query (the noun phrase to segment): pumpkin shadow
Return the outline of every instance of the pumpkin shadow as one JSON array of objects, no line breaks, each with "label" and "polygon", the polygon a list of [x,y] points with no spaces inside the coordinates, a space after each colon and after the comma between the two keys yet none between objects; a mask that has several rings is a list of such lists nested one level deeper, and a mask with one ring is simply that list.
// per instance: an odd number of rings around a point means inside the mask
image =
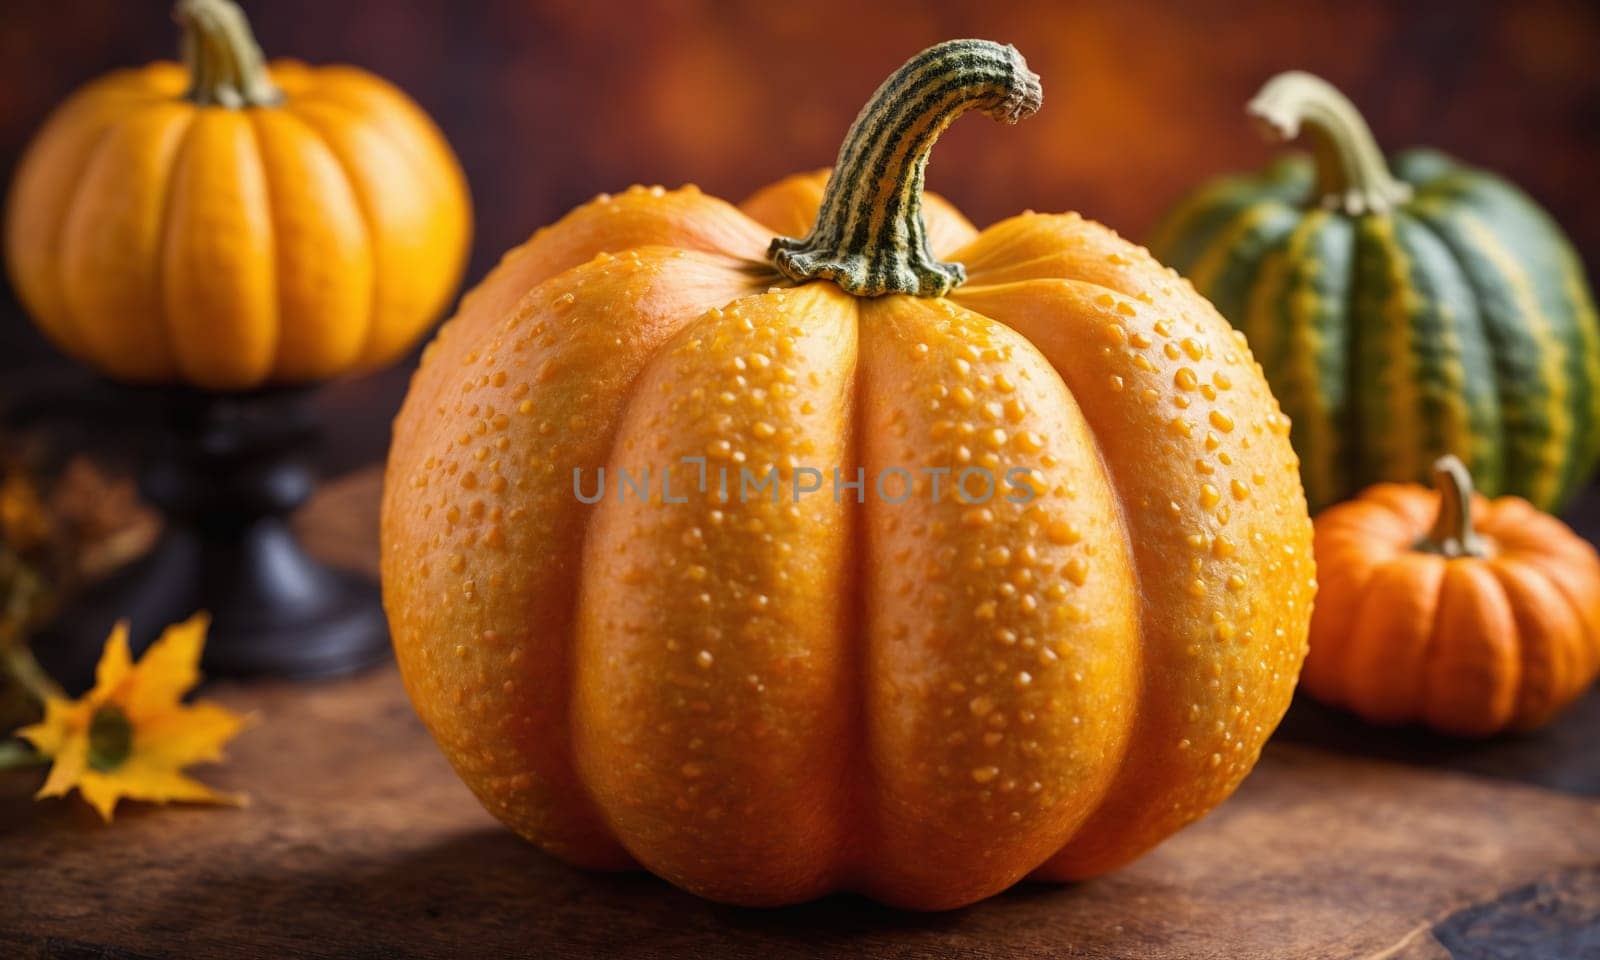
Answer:
[{"label": "pumpkin shadow", "polygon": [[198,864],[153,916],[136,918],[145,931],[176,942],[225,944],[240,955],[344,957],[425,958],[443,957],[633,957],[715,955],[779,960],[790,957],[857,956],[887,945],[899,956],[949,956],[953,945],[991,943],[1021,915],[1056,904],[1069,911],[1081,888],[1023,884],[972,907],[939,913],[920,913],[884,906],[856,895],[840,894],[792,907],[755,909],[709,903],[646,873],[587,873],[559,863],[504,829],[485,826],[376,863],[341,847],[336,836],[314,846],[283,842],[270,872],[230,870],[226,863]]},{"label": "pumpkin shadow", "polygon": [[1302,744],[1336,752],[1414,766],[1438,768],[1529,784],[1580,796],[1600,796],[1600,767],[1589,760],[1594,730],[1600,729],[1600,686],[1588,692],[1549,725],[1539,730],[1475,740],[1451,737],[1416,726],[1386,727],[1372,725],[1349,713],[1317,703],[1302,691],[1298,692],[1273,741]]}]

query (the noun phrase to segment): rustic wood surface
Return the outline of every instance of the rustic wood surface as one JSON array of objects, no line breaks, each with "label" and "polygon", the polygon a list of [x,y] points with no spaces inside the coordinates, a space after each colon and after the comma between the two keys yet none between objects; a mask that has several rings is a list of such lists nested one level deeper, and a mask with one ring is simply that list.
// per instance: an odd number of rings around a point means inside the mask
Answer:
[{"label": "rustic wood surface", "polygon": [[[846,895],[791,909],[758,911],[709,905],[646,875],[591,875],[568,869],[497,826],[458,782],[413,715],[392,666],[354,679],[314,686],[217,686],[210,694],[261,720],[238,740],[227,765],[202,772],[212,784],[250,792],[254,803],[244,810],[128,806],[106,827],[79,800],[32,802],[36,773],[0,776],[0,957],[394,958],[655,956],[758,957],[927,957],[1370,958],[1374,960],[1600,957],[1600,790],[1600,696],[1592,695],[1551,731],[1479,746],[1374,730],[1308,704],[1298,704],[1239,794],[1215,813],[1118,874],[1071,887],[1024,886],[968,909],[933,916],[898,912]],[[367,570],[375,568],[377,473],[370,470],[328,487],[303,517],[305,531],[329,559]]]}]

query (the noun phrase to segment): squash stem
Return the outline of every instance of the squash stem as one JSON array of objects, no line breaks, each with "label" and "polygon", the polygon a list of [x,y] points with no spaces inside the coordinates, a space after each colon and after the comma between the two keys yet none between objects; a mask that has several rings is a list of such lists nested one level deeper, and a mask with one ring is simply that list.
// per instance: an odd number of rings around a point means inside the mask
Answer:
[{"label": "squash stem", "polygon": [[1366,122],[1349,99],[1325,80],[1301,71],[1288,71],[1270,79],[1246,108],[1248,113],[1259,120],[1274,137],[1288,142],[1305,132],[1310,140],[1314,155],[1318,188],[1323,206],[1353,215],[1385,212],[1411,199],[1411,186],[1393,176]]},{"label": "squash stem", "polygon": [[243,12],[232,0],[179,0],[172,16],[183,27],[182,57],[190,72],[190,85],[185,98],[201,106],[217,105],[230,109],[274,105],[282,102],[284,95],[268,76],[264,58]]},{"label": "squash stem", "polygon": [[1012,124],[1038,111],[1043,97],[1039,80],[1014,47],[981,40],[953,40],[931,47],[911,59],[881,85],[850,127],[826,187],[816,223],[806,238],[776,237],[767,252],[779,271],[797,283],[825,277],[857,297],[901,293],[927,297],[943,296],[966,279],[961,264],[940,262],[932,255],[921,210],[926,162],[937,137],[962,113],[975,108],[997,120]]},{"label": "squash stem", "polygon": [[1486,556],[1488,551],[1485,543],[1473,528],[1471,513],[1473,486],[1470,474],[1462,462],[1454,455],[1447,455],[1436,460],[1433,467],[1434,485],[1440,496],[1439,508],[1434,525],[1428,536],[1418,543],[1416,549],[1450,558]]}]

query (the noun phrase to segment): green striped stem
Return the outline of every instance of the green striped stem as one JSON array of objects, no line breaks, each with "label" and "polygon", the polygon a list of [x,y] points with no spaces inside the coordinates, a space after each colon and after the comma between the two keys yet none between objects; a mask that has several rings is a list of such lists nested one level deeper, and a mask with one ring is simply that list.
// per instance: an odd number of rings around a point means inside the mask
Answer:
[{"label": "green striped stem", "polygon": [[1357,216],[1367,213],[1383,213],[1410,199],[1411,186],[1393,176],[1368,126],[1350,100],[1324,80],[1299,70],[1279,74],[1268,81],[1247,107],[1247,113],[1261,121],[1271,134],[1282,140],[1293,140],[1303,132],[1310,138],[1314,156],[1319,191],[1322,205]]},{"label": "green striped stem", "polygon": [[1452,454],[1435,460],[1433,468],[1435,486],[1440,495],[1439,509],[1432,531],[1414,547],[1420,551],[1441,555],[1448,558],[1471,557],[1484,557],[1487,553],[1485,544],[1474,529],[1471,516],[1473,485],[1470,474],[1462,462]]},{"label": "green striped stem", "polygon": [[1038,111],[1042,97],[1039,79],[1013,47],[980,40],[953,40],[931,47],[911,59],[884,82],[858,116],[847,135],[825,190],[815,226],[805,238],[776,237],[767,252],[779,271],[797,283],[826,277],[853,295],[870,297],[896,293],[940,297],[966,279],[961,264],[939,262],[930,251],[921,207],[927,158],[937,138],[961,113],[975,108],[1004,123],[1014,123]]},{"label": "green striped stem", "polygon": [[243,12],[232,0],[179,0],[172,15],[183,28],[181,45],[183,59],[192,78],[185,98],[199,105],[237,109],[278,104],[285,98],[267,74],[264,58]]}]

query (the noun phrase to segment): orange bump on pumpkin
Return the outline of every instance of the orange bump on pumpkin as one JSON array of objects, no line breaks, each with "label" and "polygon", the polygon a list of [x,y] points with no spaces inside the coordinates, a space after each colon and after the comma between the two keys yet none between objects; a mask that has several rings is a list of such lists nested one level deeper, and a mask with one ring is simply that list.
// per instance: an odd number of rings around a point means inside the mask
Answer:
[{"label": "orange bump on pumpkin", "polygon": [[1382,724],[1422,723],[1450,734],[1477,736],[1541,726],[1576,698],[1600,673],[1600,559],[1593,548],[1559,521],[1516,496],[1489,501],[1473,492],[1466,468],[1454,456],[1442,458],[1435,467],[1437,489],[1385,483],[1368,488],[1357,499],[1327,509],[1315,519],[1315,547],[1321,583],[1302,683],[1312,696]]},{"label": "orange bump on pumpkin", "polygon": [[4,255],[17,293],[37,326],[66,353],[116,380],[238,390],[274,383],[318,380],[391,362],[409,349],[444,310],[459,281],[470,239],[470,207],[464,178],[449,146],[417,105],[387,82],[351,66],[315,68],[291,60],[264,64],[241,11],[228,0],[180,0],[174,14],[184,26],[185,67],[168,61],[116,72],[87,85],[56,110],[25,153],[9,190]]},{"label": "orange bump on pumpkin", "polygon": [[[551,853],[588,868],[644,867],[701,896],[742,904],[790,904],[844,888],[922,910],[969,904],[1029,876],[1053,881],[1092,876],[1124,864],[1226,798],[1247,774],[1288,703],[1302,659],[1314,588],[1311,531],[1284,420],[1244,342],[1184,280],[1106,228],[1075,215],[1020,214],[980,233],[942,201],[922,207],[922,168],[936,133],[968,106],[1013,121],[1039,106],[1037,81],[1010,47],[963,40],[928,50],[887,84],[854,127],[832,175],[794,177],[759,192],[742,210],[692,189],[635,188],[585,204],[508,255],[430,345],[395,426],[382,512],[383,586],[400,668],[416,708],[457,771],[491,812]],[[1031,499],[963,503],[950,484],[963,466],[1030,470]],[[776,472],[782,497],[697,494],[700,463]],[[573,472],[591,495],[600,470],[652,471],[648,495],[579,502]],[[790,495],[806,468],[866,479],[865,493]],[[940,498],[926,469],[950,469]]]}]

